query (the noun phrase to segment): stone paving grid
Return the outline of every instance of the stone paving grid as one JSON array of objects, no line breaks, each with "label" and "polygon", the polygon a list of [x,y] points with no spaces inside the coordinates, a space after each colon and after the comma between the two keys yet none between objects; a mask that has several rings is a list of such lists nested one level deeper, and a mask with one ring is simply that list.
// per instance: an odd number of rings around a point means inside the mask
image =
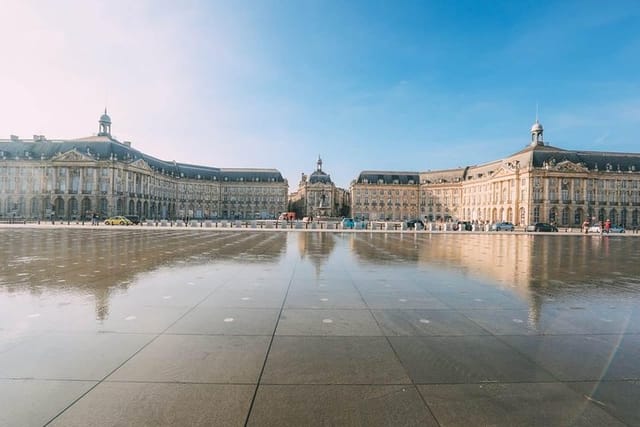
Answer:
[{"label": "stone paving grid", "polygon": [[[500,286],[489,286],[474,276],[416,262],[416,254],[430,245],[452,244],[420,236],[314,233],[272,233],[222,232],[212,235],[173,229],[151,239],[142,232],[33,231],[5,232],[4,259],[14,259],[17,252],[47,258],[48,268],[32,268],[28,276],[21,276],[19,263],[2,271],[0,286],[14,290],[32,289],[40,281],[49,292],[60,282],[63,297],[83,293],[68,284],[79,277],[93,291],[104,291],[124,282],[128,292],[107,296],[109,316],[96,307],[100,320],[95,325],[54,292],[38,296],[39,307],[2,311],[0,335],[0,394],[3,398],[0,425],[213,425],[582,425],[639,425],[640,419],[634,405],[640,398],[640,341],[636,291],[610,297],[603,305],[596,299],[562,299],[541,293],[550,307],[532,305],[531,300]],[[48,244],[60,246],[60,239],[69,247],[89,248],[78,263],[77,251],[53,257],[45,255]],[[478,244],[479,253],[496,243],[502,236],[482,236]],[[20,305],[5,291],[0,296],[4,307]],[[107,244],[110,257],[92,247],[91,241]],[[120,271],[135,265],[134,272],[149,272],[139,278]],[[624,266],[616,265],[618,278],[627,276]],[[132,248],[113,256],[114,248]]]}]

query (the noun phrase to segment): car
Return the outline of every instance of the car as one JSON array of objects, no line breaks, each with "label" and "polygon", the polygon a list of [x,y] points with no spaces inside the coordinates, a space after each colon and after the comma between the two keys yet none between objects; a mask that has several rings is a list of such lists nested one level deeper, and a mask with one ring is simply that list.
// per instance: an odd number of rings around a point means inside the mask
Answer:
[{"label": "car", "polygon": [[614,225],[609,229],[609,233],[625,233],[625,228],[619,225]]},{"label": "car", "polygon": [[409,220],[405,222],[407,230],[408,229],[410,229],[421,230],[425,228],[425,226],[422,220],[418,219],[412,219],[414,220]]},{"label": "car", "polygon": [[508,222],[498,222],[491,225],[491,231],[514,231],[515,229],[514,225],[512,223]]},{"label": "car", "polygon": [[132,222],[132,224],[136,225],[140,223],[140,219],[138,215],[125,215],[124,217],[127,219]]},{"label": "car", "polygon": [[527,227],[527,231],[542,232],[556,232],[559,230],[558,229],[555,225],[547,223],[542,223],[538,222],[540,223],[536,223],[532,226]]},{"label": "car", "polygon": [[353,229],[355,225],[353,218],[343,218],[341,222],[341,225],[343,229]]},{"label": "car", "polygon": [[597,224],[595,225],[588,226],[587,233],[601,233],[602,231],[601,225]]},{"label": "car", "polygon": [[130,220],[123,216],[114,216],[106,219],[105,222],[106,225],[131,225],[133,224]]},{"label": "car", "polygon": [[471,222],[469,221],[458,221],[457,223],[453,225],[453,230],[456,231],[460,230],[461,228],[465,231],[471,231],[473,230],[473,226]]}]

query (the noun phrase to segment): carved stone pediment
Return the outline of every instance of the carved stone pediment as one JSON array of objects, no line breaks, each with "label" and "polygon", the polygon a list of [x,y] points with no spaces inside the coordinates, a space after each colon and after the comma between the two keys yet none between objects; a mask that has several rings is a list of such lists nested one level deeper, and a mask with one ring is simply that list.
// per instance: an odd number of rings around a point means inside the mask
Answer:
[{"label": "carved stone pediment", "polygon": [[564,160],[551,166],[550,164],[550,169],[558,171],[569,172],[588,172],[588,168],[583,164],[579,163],[575,163],[568,160]]},{"label": "carved stone pediment", "polygon": [[150,166],[146,161],[142,159],[139,159],[131,163],[131,166],[141,169],[145,171],[152,172],[152,168]]},{"label": "carved stone pediment", "polygon": [[81,162],[85,162],[89,161],[94,162],[95,160],[91,157],[86,155],[79,152],[75,148],[73,149],[63,153],[61,153],[51,159],[54,162],[72,162],[76,161]]},{"label": "carved stone pediment", "polygon": [[505,176],[511,176],[514,174],[515,168],[514,169],[508,168],[510,167],[505,167],[505,165],[501,165],[499,168],[492,172],[491,177],[493,178],[497,178]]}]

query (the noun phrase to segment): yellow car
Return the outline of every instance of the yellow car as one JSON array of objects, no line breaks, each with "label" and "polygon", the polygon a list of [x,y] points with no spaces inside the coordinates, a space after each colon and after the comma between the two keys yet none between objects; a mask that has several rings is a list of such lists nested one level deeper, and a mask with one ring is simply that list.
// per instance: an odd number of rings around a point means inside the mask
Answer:
[{"label": "yellow car", "polygon": [[106,225],[132,225],[133,223],[128,219],[122,216],[114,216],[106,219],[105,222]]}]

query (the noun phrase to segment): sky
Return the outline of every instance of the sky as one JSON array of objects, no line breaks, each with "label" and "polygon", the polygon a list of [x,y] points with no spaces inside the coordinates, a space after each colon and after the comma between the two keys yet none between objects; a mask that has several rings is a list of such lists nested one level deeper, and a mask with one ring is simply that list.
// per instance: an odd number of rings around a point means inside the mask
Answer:
[{"label": "sky", "polygon": [[41,134],[52,139],[80,138],[97,133],[99,117],[106,106],[113,122],[112,135],[145,153],[164,160],[217,167],[276,168],[288,179],[290,192],[296,190],[301,174],[314,172],[319,154],[335,184],[346,189],[362,170],[425,171],[480,164],[505,157],[528,144],[537,109],[547,143],[565,149],[640,152],[640,2],[632,1],[386,1],[326,1],[284,0],[172,1],[156,0],[68,1],[0,0],[0,139],[13,134],[26,138]]}]

